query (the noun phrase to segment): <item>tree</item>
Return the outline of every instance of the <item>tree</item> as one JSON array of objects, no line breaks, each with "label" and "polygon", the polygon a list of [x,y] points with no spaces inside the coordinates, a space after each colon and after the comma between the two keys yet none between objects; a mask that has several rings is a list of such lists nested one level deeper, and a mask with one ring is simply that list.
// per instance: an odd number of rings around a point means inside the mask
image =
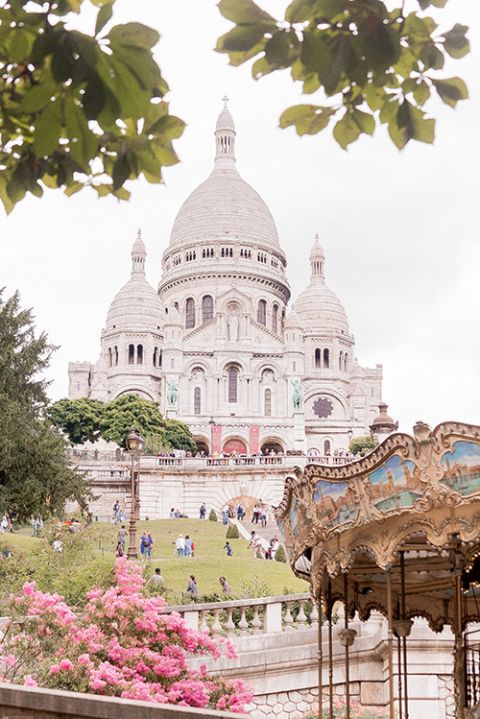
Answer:
[{"label": "tree", "polygon": [[219,9],[223,16],[236,25],[218,40],[216,51],[228,54],[231,65],[238,65],[255,58],[251,73],[256,80],[275,71],[289,69],[293,81],[301,83],[304,94],[318,93],[320,104],[299,104],[286,109],[280,117],[280,128],[294,127],[299,135],[319,133],[335,119],[333,136],[344,150],[363,133],[372,135],[378,122],[386,124],[393,143],[401,149],[411,140],[430,143],[434,140],[435,120],[427,116],[428,100],[436,94],[449,106],[455,107],[458,101],[468,98],[467,87],[462,79],[441,77],[437,74],[443,67],[447,55],[457,60],[469,52],[466,26],[459,24],[447,31],[440,31],[434,19],[423,12],[430,6],[442,9],[448,0],[412,0],[410,13],[406,9],[409,3],[405,0],[389,3],[384,0],[293,0],[286,9],[284,18],[278,21],[251,0],[220,0]]},{"label": "tree", "polygon": [[47,384],[41,373],[48,367],[54,347],[48,343],[45,333],[36,336],[32,313],[28,310],[22,310],[18,293],[5,300],[0,290],[0,512],[17,513],[19,520],[24,520],[35,514],[45,518],[60,513],[68,499],[75,499],[83,508],[90,493],[83,477],[70,468],[65,452],[66,446],[65,440],[44,416],[47,400],[46,392]]},{"label": "tree", "polygon": [[94,442],[99,438],[102,419],[104,408],[104,403],[98,400],[84,398],[75,400],[62,399],[56,402],[48,408],[48,414],[53,424],[62,429],[68,436],[69,441],[73,444],[81,444],[87,441]]},{"label": "tree", "polygon": [[161,414],[157,403],[133,395],[127,394],[107,403],[92,399],[59,400],[49,408],[48,413],[53,423],[67,434],[73,444],[81,443],[87,440],[94,441],[100,436],[107,441],[111,441],[125,447],[125,438],[133,426],[146,440],[145,447],[147,451],[157,453],[166,449],[182,449],[196,452],[196,446],[190,431],[185,424],[177,420],[165,419]]},{"label": "tree", "polygon": [[42,196],[45,187],[62,188],[69,196],[89,185],[100,197],[111,194],[120,199],[128,199],[130,193],[124,188],[125,182],[142,174],[150,182],[162,182],[162,168],[179,162],[171,142],[183,133],[184,122],[170,113],[164,98],[169,88],[151,54],[160,37],[155,30],[136,22],[113,26],[105,35],[104,28],[111,19],[115,0],[90,0],[98,9],[94,35],[90,36],[68,27],[65,18],[71,13],[79,13],[85,0],[6,0],[0,9],[0,129],[2,141],[0,149],[0,197],[8,213],[29,192],[38,197]]},{"label": "tree", "polygon": [[349,451],[354,455],[360,455],[362,456],[372,451],[376,447],[378,443],[369,435],[356,437],[351,439],[349,446]]},{"label": "tree", "polygon": [[287,558],[285,552],[285,551],[282,545],[279,545],[275,552],[274,559],[278,562],[285,563],[287,562]]}]

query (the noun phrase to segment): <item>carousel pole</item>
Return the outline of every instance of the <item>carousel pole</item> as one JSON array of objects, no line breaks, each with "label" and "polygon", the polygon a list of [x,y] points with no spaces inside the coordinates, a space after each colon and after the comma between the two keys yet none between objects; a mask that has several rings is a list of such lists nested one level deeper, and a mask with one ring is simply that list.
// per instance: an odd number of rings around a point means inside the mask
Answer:
[{"label": "carousel pole", "polygon": [[388,671],[389,693],[389,719],[395,719],[394,692],[394,678],[393,655],[393,616],[392,595],[391,572],[391,568],[389,568],[387,572],[387,608],[388,630],[388,638],[387,642],[388,646]]},{"label": "carousel pole", "polygon": [[333,609],[332,602],[332,593],[331,580],[329,577],[328,594],[328,602],[327,606],[328,618],[328,636],[329,658],[328,674],[329,680],[329,719],[334,719],[333,694],[333,634],[332,613]]},{"label": "carousel pole", "polygon": [[348,602],[348,573],[345,571],[344,578],[344,599],[345,603],[344,618],[344,625],[346,641],[345,642],[345,682],[346,704],[346,711],[345,718],[350,719],[350,678],[349,655],[349,643],[348,638],[349,620],[348,613],[349,615]]},{"label": "carousel pole", "polygon": [[317,596],[318,626],[318,705],[318,719],[323,719],[323,610],[321,588],[319,588]]},{"label": "carousel pole", "polygon": [[464,719],[466,698],[465,686],[466,678],[463,639],[463,606],[462,583],[462,555],[458,548],[459,540],[457,535],[451,536],[456,542],[453,558],[454,564],[454,607],[453,605],[454,617],[453,625],[454,631],[454,672],[453,670],[454,681],[455,715],[456,719]]},{"label": "carousel pole", "polygon": [[[401,638],[403,657],[403,685],[404,713],[405,719],[409,719],[408,694],[408,674],[407,651],[407,637],[404,633]],[[405,575],[405,560],[404,551],[400,551],[401,591],[401,619],[406,620],[406,598]],[[399,699],[401,705],[401,696]]]}]

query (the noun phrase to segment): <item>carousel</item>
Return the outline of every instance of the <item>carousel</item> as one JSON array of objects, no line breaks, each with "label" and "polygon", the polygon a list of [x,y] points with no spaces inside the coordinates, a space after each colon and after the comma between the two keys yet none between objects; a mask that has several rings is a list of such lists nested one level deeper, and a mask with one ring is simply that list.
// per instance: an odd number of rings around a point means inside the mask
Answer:
[{"label": "carousel", "polygon": [[[343,466],[308,465],[303,472],[298,467],[286,481],[284,497],[276,513],[291,565],[296,575],[310,581],[312,593],[318,603],[319,620],[319,717],[334,718],[332,671],[332,632],[336,633],[345,651],[345,716],[351,717],[349,657],[356,633],[350,625],[354,616],[366,622],[372,611],[380,612],[388,621],[388,710],[390,719],[409,719],[408,674],[408,641],[414,618],[423,617],[435,633],[449,625],[454,637],[453,678],[456,719],[480,717],[480,648],[469,625],[480,620],[480,426],[449,422],[439,425],[432,431],[425,423],[417,422],[413,435],[394,433],[367,456]],[[333,626],[332,618],[335,604],[344,604],[342,627]]]}]

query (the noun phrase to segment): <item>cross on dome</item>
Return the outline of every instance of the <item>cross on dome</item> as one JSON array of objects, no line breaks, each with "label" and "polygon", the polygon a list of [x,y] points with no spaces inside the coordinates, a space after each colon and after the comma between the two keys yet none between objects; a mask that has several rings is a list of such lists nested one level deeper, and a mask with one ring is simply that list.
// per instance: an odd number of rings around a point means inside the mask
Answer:
[{"label": "cross on dome", "polygon": [[222,99],[222,100],[224,103],[224,109],[227,109],[227,104],[229,100],[228,96],[226,94]]}]

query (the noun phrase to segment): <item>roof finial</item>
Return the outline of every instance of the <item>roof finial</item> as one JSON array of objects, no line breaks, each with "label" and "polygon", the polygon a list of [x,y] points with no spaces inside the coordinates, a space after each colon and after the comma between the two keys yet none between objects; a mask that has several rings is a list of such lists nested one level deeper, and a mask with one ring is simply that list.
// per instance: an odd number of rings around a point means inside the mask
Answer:
[{"label": "roof finial", "polygon": [[142,235],[141,228],[138,228],[137,233],[137,239],[141,240],[142,239]]},{"label": "roof finial", "polygon": [[317,233],[315,233],[314,238],[317,242],[319,239],[319,234]]},{"label": "roof finial", "polygon": [[235,127],[234,122],[227,105],[229,99],[226,94],[222,99],[224,105],[217,120],[215,133],[216,141],[215,169],[230,169],[235,167]]},{"label": "roof finial", "polygon": [[224,109],[227,109],[227,104],[229,100],[228,96],[226,94],[222,99],[222,100],[224,103]]}]

